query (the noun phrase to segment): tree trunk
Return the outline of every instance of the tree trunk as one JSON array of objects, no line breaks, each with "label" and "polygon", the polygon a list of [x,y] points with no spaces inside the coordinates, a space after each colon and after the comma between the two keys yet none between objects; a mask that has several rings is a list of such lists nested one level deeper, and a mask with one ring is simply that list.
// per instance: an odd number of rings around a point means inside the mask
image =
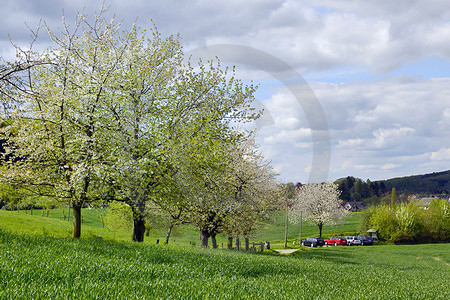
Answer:
[{"label": "tree trunk", "polygon": [[216,238],[216,234],[213,234],[212,236],[211,234],[212,246],[215,250],[216,249],[218,248]]},{"label": "tree trunk", "polygon": [[245,237],[245,251],[249,251],[249,238],[247,237]]},{"label": "tree trunk", "polygon": [[169,242],[169,239],[171,234],[172,228],[173,230],[174,225],[175,224],[171,223],[168,229],[168,231],[164,245],[165,244],[166,246]]},{"label": "tree trunk", "polygon": [[201,239],[202,247],[203,247],[207,248],[208,246],[208,241],[210,236],[209,232],[205,231],[202,231],[201,234]]},{"label": "tree trunk", "polygon": [[80,204],[73,204],[73,237],[76,238],[80,238],[81,236],[81,213],[82,205]]},{"label": "tree trunk", "polygon": [[284,244],[284,248],[287,248],[288,238],[288,227],[289,225],[288,206],[286,206],[286,212],[285,229],[285,235]]},{"label": "tree trunk", "polygon": [[227,247],[230,251],[231,250],[233,249],[233,244],[232,246],[233,241],[233,237],[228,237],[228,242]]},{"label": "tree trunk", "polygon": [[300,226],[299,241],[299,246],[302,242],[302,222],[303,224],[302,217],[302,210],[300,213]]},{"label": "tree trunk", "polygon": [[323,224],[321,223],[318,225],[319,229],[319,237],[322,237],[322,230]]},{"label": "tree trunk", "polygon": [[146,228],[145,225],[145,221],[143,217],[142,216],[138,216],[140,217],[134,218],[134,224],[132,240],[136,242],[143,242]]},{"label": "tree trunk", "polygon": [[236,238],[236,250],[240,250],[240,239],[238,238]]}]

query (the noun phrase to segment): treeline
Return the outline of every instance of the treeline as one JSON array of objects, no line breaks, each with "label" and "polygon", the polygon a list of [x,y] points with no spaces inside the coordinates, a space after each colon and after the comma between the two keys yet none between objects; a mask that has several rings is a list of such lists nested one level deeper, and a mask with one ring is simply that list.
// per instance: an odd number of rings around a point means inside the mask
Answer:
[{"label": "treeline", "polygon": [[349,177],[339,179],[335,181],[341,193],[340,198],[345,201],[348,201],[352,202],[357,201],[361,201],[369,203],[379,203],[382,196],[383,197],[387,190],[384,182],[371,182],[370,180],[364,181],[361,179],[348,176]]},{"label": "treeline", "polygon": [[383,181],[376,181],[379,183],[384,182],[386,189],[390,190],[395,187],[399,193],[418,194],[449,194],[450,188],[450,170],[448,171],[438,172],[427,174],[411,176],[395,178]]},{"label": "treeline", "polygon": [[[361,179],[350,176],[336,180],[335,182],[341,192],[341,199],[349,202],[360,201],[371,204],[375,204],[389,202],[390,197],[389,193],[395,188],[400,197],[405,197],[408,195],[416,194],[420,195],[439,194],[448,194],[450,189],[450,171],[446,171],[442,172],[439,172],[421,175],[402,177],[385,180],[373,181],[368,180],[364,181]],[[407,199],[399,199],[403,200]]]}]

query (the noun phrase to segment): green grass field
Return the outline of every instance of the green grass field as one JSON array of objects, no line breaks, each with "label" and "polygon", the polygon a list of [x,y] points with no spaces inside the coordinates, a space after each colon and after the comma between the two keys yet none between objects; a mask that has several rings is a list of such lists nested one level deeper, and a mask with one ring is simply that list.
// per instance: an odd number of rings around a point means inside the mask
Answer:
[{"label": "green grass field", "polygon": [[[38,233],[61,237],[70,237],[72,230],[72,222],[63,218],[68,215],[67,209],[54,209],[47,212],[40,210],[34,210],[32,215],[30,211],[25,210],[10,212],[0,210],[0,217],[4,218],[3,225],[10,231],[20,233],[24,233],[33,227],[33,234]],[[122,241],[129,240],[131,236],[131,228],[127,231],[119,230],[113,231],[104,228],[100,217],[105,215],[105,211],[101,209],[82,209],[83,219],[82,236],[100,236],[104,238],[118,240]],[[265,223],[260,225],[258,230],[254,232],[250,240],[257,243],[261,242],[270,241],[274,248],[283,248],[284,244],[285,220],[285,212],[273,213]],[[328,237],[334,235],[353,235],[357,233],[357,228],[360,215],[357,213],[352,213],[347,216],[342,224],[331,226],[325,226],[323,232],[323,237]],[[199,245],[199,233],[192,225],[175,226],[172,233],[170,243],[178,245]],[[167,230],[166,224],[159,224],[151,228],[149,236],[144,238],[146,243],[156,244],[156,240],[164,241]],[[289,224],[289,247],[294,248],[293,241],[298,242],[300,230],[300,224]],[[303,221],[302,230],[302,235],[303,239],[310,236],[318,236],[318,228]],[[220,235],[217,237],[218,245],[226,247],[227,241],[227,237]],[[49,219],[59,219],[57,229],[51,225],[54,220]],[[25,230],[21,230],[21,226],[16,226],[16,222],[24,222],[28,225],[22,226]],[[61,232],[60,228],[64,228]]]},{"label": "green grass field", "polygon": [[[83,239],[77,240],[70,239],[71,223],[66,221],[18,212],[0,211],[0,299],[116,299],[120,298],[135,299],[309,299],[449,299],[450,265],[450,244],[398,245],[380,245],[365,247],[342,247],[304,248],[290,255],[281,255],[268,250],[263,253],[251,253],[218,249],[202,249],[195,247],[172,245],[166,246],[153,244],[155,237],[146,238],[147,243],[139,244],[128,241],[130,237],[127,232],[112,232],[94,224],[83,226]],[[265,227],[266,232],[278,236],[272,228]],[[180,228],[194,234],[194,229]],[[341,230],[352,225],[344,224]],[[102,241],[96,238],[102,236]],[[263,237],[264,231],[259,233]]]}]

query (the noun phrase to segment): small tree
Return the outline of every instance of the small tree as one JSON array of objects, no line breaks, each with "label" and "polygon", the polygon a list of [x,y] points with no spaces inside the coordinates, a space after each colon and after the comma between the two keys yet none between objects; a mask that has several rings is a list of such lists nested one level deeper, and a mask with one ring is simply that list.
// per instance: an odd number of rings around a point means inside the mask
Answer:
[{"label": "small tree", "polygon": [[341,200],[339,198],[340,193],[336,184],[327,182],[324,183],[312,183],[304,185],[299,189],[294,202],[289,211],[290,217],[294,222],[298,222],[299,218],[300,212],[304,213],[303,218],[312,224],[318,226],[320,238],[322,235],[323,226],[326,225],[334,224],[340,220],[344,216],[348,213],[340,204]]},{"label": "small tree", "polygon": [[434,199],[431,203],[426,211],[425,210],[424,217],[425,229],[429,239],[436,241],[450,241],[450,204],[446,200],[442,199]]},{"label": "small tree", "polygon": [[292,182],[286,184],[282,185],[283,196],[281,201],[283,202],[279,204],[281,204],[283,210],[284,208],[286,212],[285,228],[284,243],[284,248],[287,248],[288,241],[289,223],[289,222],[294,223],[294,224],[298,222],[297,218],[294,219],[291,215],[290,217],[290,212],[291,208],[294,203],[295,199],[295,195],[296,187]]},{"label": "small tree", "polygon": [[395,206],[397,202],[396,188],[392,188],[391,197],[391,206],[394,207],[395,207]]}]

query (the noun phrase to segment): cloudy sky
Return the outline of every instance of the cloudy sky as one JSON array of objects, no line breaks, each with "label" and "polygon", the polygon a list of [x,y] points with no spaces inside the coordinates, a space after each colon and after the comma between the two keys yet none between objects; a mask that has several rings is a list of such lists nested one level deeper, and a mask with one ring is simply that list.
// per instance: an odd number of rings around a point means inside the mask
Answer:
[{"label": "cloudy sky", "polygon": [[[222,56],[231,64],[236,65],[245,81],[252,80],[261,86],[257,94],[258,107],[264,108],[265,115],[255,126],[259,126],[258,139],[261,148],[285,181],[332,180],[348,175],[373,180],[446,170],[450,169],[450,7],[447,0],[382,0],[372,1],[350,0],[320,0],[314,1],[264,0],[192,1],[170,0],[110,0],[105,2],[127,28],[135,21],[142,27],[150,26],[152,20],[163,34],[180,34],[186,50],[195,54],[206,46],[210,54]],[[54,30],[59,26],[63,10],[68,21],[73,20],[78,10],[90,13],[99,8],[103,1],[83,0],[0,0],[0,55],[8,60],[14,56],[8,37],[18,44],[25,44],[29,39],[28,26],[34,29],[42,18]],[[49,42],[43,33],[37,46],[44,48]]]}]

